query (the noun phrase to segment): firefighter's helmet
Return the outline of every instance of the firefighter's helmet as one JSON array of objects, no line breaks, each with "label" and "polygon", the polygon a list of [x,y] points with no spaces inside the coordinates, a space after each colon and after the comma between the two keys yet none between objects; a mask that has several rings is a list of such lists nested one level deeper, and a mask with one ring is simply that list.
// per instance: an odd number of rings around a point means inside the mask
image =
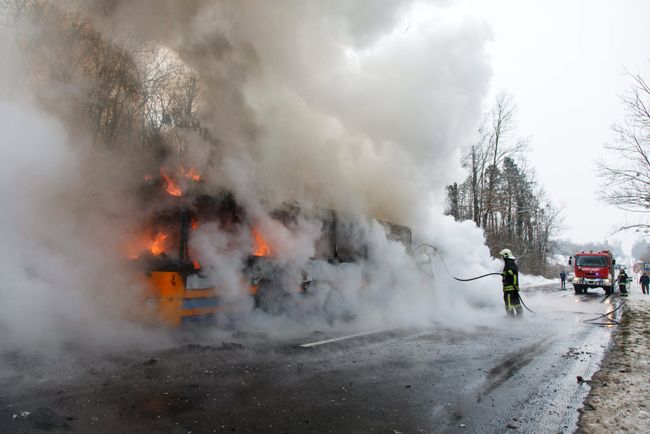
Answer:
[{"label": "firefighter's helmet", "polygon": [[504,259],[508,258],[512,259],[516,259],[513,255],[510,249],[504,249],[498,254]]}]

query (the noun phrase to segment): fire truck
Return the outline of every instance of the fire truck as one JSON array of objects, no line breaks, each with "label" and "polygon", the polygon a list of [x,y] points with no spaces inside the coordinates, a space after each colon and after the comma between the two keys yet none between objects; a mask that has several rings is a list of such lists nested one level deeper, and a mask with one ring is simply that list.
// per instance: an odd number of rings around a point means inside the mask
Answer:
[{"label": "fire truck", "polygon": [[569,257],[569,265],[573,265],[574,269],[574,274],[572,278],[572,283],[576,294],[586,293],[589,288],[603,288],[608,295],[612,293],[615,283],[614,267],[616,262],[610,251],[606,250],[595,252],[593,251],[576,253],[574,257]]},{"label": "fire truck", "polygon": [[[204,278],[203,266],[192,250],[192,238],[200,226],[210,224],[223,233],[239,234],[246,233],[249,246],[237,246],[236,250],[249,252],[240,262],[241,288],[250,295],[254,307],[276,312],[282,311],[282,303],[291,301],[292,295],[318,289],[318,278],[303,270],[297,282],[295,272],[290,279],[281,261],[277,261],[274,254],[274,246],[267,242],[265,235],[231,193],[225,191],[217,193],[202,191],[200,185],[191,191],[173,187],[171,178],[163,176],[162,181],[151,182],[143,194],[153,203],[139,230],[140,236],[131,257],[138,270],[144,271],[144,319],[148,322],[175,326],[215,319],[223,311],[231,313],[240,309],[250,309],[251,303],[239,306],[223,294],[223,288]],[[320,235],[314,242],[314,254],[309,263],[323,263],[344,268],[345,264],[360,263],[368,259],[368,243],[363,230],[371,220],[375,222],[384,230],[387,239],[401,242],[409,252],[411,244],[411,232],[408,227],[361,216],[356,216],[330,209],[314,209],[304,210],[296,204],[286,204],[268,211],[270,218],[291,232],[299,219],[307,219],[320,227]]]}]

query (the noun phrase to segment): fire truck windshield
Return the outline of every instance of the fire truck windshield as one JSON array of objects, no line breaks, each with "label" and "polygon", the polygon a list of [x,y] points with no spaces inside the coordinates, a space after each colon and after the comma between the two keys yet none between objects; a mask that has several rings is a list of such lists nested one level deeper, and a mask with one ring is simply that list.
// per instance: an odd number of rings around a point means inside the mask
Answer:
[{"label": "fire truck windshield", "polygon": [[603,267],[607,266],[607,262],[605,256],[576,256],[576,266],[587,267]]}]

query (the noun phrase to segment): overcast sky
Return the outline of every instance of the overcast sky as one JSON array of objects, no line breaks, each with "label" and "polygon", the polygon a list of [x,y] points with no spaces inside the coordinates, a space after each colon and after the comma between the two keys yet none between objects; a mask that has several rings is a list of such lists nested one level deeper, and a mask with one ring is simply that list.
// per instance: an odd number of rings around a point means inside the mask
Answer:
[{"label": "overcast sky", "polygon": [[[596,159],[613,157],[602,146],[612,138],[610,126],[624,117],[619,97],[632,84],[624,72],[643,73],[650,79],[650,0],[607,1],[603,0],[538,0],[461,0],[458,6],[466,14],[484,20],[492,28],[493,37],[489,50],[493,70],[492,91],[504,90],[513,95],[519,108],[519,132],[531,138],[531,149],[527,156],[551,199],[558,205],[564,207],[566,226],[563,236],[579,242],[611,240],[610,235],[617,225],[634,222],[636,217],[605,205],[597,198],[601,182],[596,175]],[[636,238],[634,234],[613,237],[623,239],[623,246],[629,248]]]}]

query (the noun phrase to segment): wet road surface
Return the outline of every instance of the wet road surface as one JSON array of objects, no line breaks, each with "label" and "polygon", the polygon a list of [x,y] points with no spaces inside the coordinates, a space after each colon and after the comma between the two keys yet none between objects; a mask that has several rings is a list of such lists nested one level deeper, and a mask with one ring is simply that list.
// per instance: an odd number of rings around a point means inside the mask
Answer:
[{"label": "wet road surface", "polygon": [[262,334],[234,336],[231,341],[203,342],[154,352],[71,357],[43,364],[21,354],[3,354],[2,363],[11,368],[0,377],[0,432],[84,432],[105,433],[166,432],[175,433],[244,432],[334,433],[351,432],[407,433],[424,432],[573,432],[579,408],[588,391],[588,384],[575,381],[578,376],[588,379],[595,372],[608,345],[612,328],[582,322],[616,308],[618,295],[606,299],[600,289],[581,295],[547,286],[523,291],[525,303],[536,312],[516,321],[496,315],[493,323],[466,331],[442,327],[425,329],[402,328],[382,331],[352,330],[348,339],[314,332],[290,340],[270,341]]}]

